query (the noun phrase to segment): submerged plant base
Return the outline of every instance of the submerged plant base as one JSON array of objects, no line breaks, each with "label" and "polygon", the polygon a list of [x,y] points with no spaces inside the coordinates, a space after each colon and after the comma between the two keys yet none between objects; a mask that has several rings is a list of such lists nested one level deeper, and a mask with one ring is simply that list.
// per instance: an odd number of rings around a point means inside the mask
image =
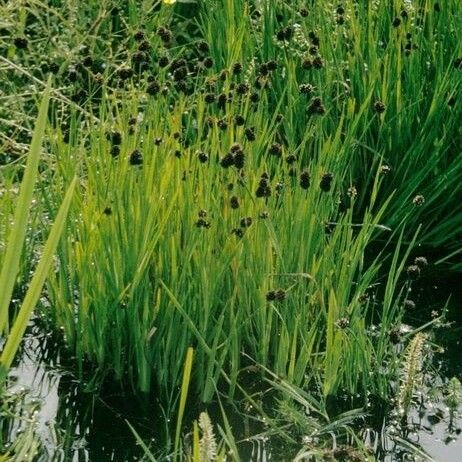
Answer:
[{"label": "submerged plant base", "polygon": [[[242,373],[242,383],[249,396],[225,405],[226,415],[238,445],[241,460],[260,462],[267,460],[291,460],[298,455],[310,453],[315,461],[333,455],[334,448],[351,451],[373,452],[378,462],[389,462],[406,457],[410,460],[439,460],[443,453],[448,462],[458,462],[462,441],[459,437],[462,421],[459,414],[461,402],[456,400],[454,413],[448,411],[449,379],[460,374],[462,368],[458,347],[461,318],[457,308],[462,299],[462,294],[454,289],[459,276],[447,276],[440,280],[432,279],[432,285],[425,281],[412,292],[420,311],[407,312],[408,321],[419,324],[431,319],[431,312],[437,307],[441,307],[441,298],[449,291],[454,292],[448,308],[447,320],[450,324],[433,330],[435,344],[446,346],[444,353],[433,352],[406,419],[400,416],[394,403],[369,396],[370,406],[342,421],[351,428],[352,434],[341,430],[336,421],[343,412],[362,407],[361,399],[353,396],[328,400],[328,414],[332,420],[332,429],[337,435],[337,446],[333,447],[330,434],[322,435],[322,417],[306,409],[296,397],[292,399],[270,386],[262,386],[256,368],[249,365]],[[41,404],[36,419],[38,423],[36,434],[42,447],[43,460],[58,454],[70,460],[74,457],[84,457],[91,461],[139,460],[143,453],[126,423],[130,422],[154,454],[164,454],[174,427],[174,411],[165,414],[161,405],[122,393],[120,388],[108,385],[98,394],[83,392],[81,384],[58,365],[55,355],[59,350],[50,336],[48,345],[41,338],[41,327],[32,327],[29,331],[20,361],[9,378],[17,383],[11,388],[16,391],[30,386],[27,396],[37,398]],[[191,422],[205,409],[214,425],[223,424],[223,416],[217,403],[205,406],[197,406],[188,401],[184,423],[185,447],[191,443]],[[12,441],[14,432],[13,427],[4,435]],[[354,433],[359,437],[360,445],[353,438]],[[264,419],[259,409],[266,413]]]}]

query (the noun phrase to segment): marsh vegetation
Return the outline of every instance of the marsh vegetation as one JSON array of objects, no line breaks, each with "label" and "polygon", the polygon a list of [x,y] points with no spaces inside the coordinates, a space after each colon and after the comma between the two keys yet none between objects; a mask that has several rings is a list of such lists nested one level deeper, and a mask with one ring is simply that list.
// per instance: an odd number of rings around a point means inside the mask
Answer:
[{"label": "marsh vegetation", "polygon": [[[462,190],[462,104],[462,9],[458,0],[304,2],[281,0],[128,1],[20,0],[0,3],[0,299],[2,434],[0,460],[72,460],[79,453],[75,420],[54,416],[52,444],[37,429],[38,403],[14,385],[14,377],[32,346],[35,364],[57,371],[68,391],[60,404],[87,400],[107,403],[106,396],[118,396],[109,405],[130,436],[133,453],[121,448],[85,460],[243,460],[354,461],[433,460],[413,437],[425,415],[447,423],[446,437],[454,441],[458,433],[458,409],[462,394],[460,367],[442,354],[446,337],[459,341],[457,278],[461,270]],[[249,443],[265,441],[266,450],[249,452]],[[19,343],[26,332],[25,349]]]}]

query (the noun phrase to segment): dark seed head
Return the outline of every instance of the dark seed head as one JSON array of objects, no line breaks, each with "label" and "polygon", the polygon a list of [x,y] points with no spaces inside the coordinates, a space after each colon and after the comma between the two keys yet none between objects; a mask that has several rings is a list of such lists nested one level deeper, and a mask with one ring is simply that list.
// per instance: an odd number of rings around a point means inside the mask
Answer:
[{"label": "dark seed head", "polygon": [[182,81],[187,75],[187,69],[184,67],[178,67],[180,68],[176,68],[173,72],[173,77],[176,82]]},{"label": "dark seed head", "polygon": [[315,46],[319,46],[320,40],[318,36],[314,31],[310,31],[308,34],[308,36],[311,41]]},{"label": "dark seed head", "polygon": [[276,298],[276,291],[272,290],[271,290],[267,292],[265,297],[267,301],[274,301]]},{"label": "dark seed head", "polygon": [[293,32],[294,32],[292,27],[291,26],[287,26],[284,30],[284,35],[285,35],[284,39],[287,41],[291,40],[291,39],[293,36]]},{"label": "dark seed head", "polygon": [[165,27],[162,27],[162,26],[157,29],[157,34],[161,39],[164,43],[166,43],[170,42],[172,38],[172,34],[170,30]]},{"label": "dark seed head", "polygon": [[415,280],[419,278],[420,276],[420,271],[421,273],[419,266],[415,265],[411,265],[407,267],[406,272],[410,280]]},{"label": "dark seed head", "polygon": [[134,150],[130,155],[129,161],[131,165],[137,166],[138,165],[142,165],[143,161],[143,158],[141,152],[138,150]]},{"label": "dark seed head", "polygon": [[239,201],[237,196],[232,196],[230,199],[230,205],[232,209],[236,209],[239,208]]},{"label": "dark seed head", "polygon": [[241,151],[242,151],[242,146],[238,143],[233,143],[233,144],[230,149],[231,152],[234,153]]},{"label": "dark seed head", "polygon": [[108,216],[112,214],[112,209],[110,207],[106,207],[103,211],[104,214]]},{"label": "dark seed head", "polygon": [[244,168],[245,160],[245,155],[243,151],[237,151],[234,155],[234,164],[236,168],[240,169]]},{"label": "dark seed head", "polygon": [[254,103],[258,103],[260,99],[260,97],[258,93],[255,92],[250,95],[250,101]]},{"label": "dark seed head", "polygon": [[209,160],[209,156],[204,152],[202,152],[202,151],[198,153],[198,158],[201,163],[205,163]]},{"label": "dark seed head", "polygon": [[252,218],[253,217],[244,217],[246,218],[241,218],[240,222],[240,226],[243,228],[247,228],[251,226],[253,221]]},{"label": "dark seed head", "polygon": [[287,295],[286,291],[282,289],[277,289],[275,293],[276,300],[279,301],[283,301],[286,299]]},{"label": "dark seed head", "polygon": [[423,195],[416,195],[413,199],[413,201],[412,201],[415,206],[421,206],[425,203],[425,199]]},{"label": "dark seed head", "polygon": [[123,81],[129,79],[131,76],[132,78],[133,73],[132,69],[125,67],[118,69],[118,74],[119,78]]},{"label": "dark seed head", "polygon": [[270,60],[265,64],[267,69],[271,72],[276,70],[278,67],[278,65],[276,61],[274,60]]},{"label": "dark seed head", "polygon": [[222,109],[224,109],[226,108],[226,104],[228,101],[228,95],[225,93],[221,93],[218,97],[218,107]]},{"label": "dark seed head", "polygon": [[232,65],[232,73],[235,75],[237,75],[241,73],[243,68],[241,63],[237,62]]},{"label": "dark seed head", "polygon": [[241,228],[235,228],[231,231],[236,237],[241,238],[244,236],[244,230]]},{"label": "dark seed head", "polygon": [[245,123],[245,119],[244,117],[240,115],[236,115],[234,118],[234,121],[237,126],[243,126]]},{"label": "dark seed head", "polygon": [[26,49],[28,45],[28,41],[27,38],[23,37],[15,37],[13,42],[15,47],[19,49]]},{"label": "dark seed head", "polygon": [[164,68],[168,66],[169,64],[169,60],[167,56],[162,56],[158,58],[158,63],[161,68]]},{"label": "dark seed head", "polygon": [[299,12],[300,16],[305,17],[307,17],[309,13],[307,9],[303,7],[301,8],[300,8]]},{"label": "dark seed head", "polygon": [[349,325],[350,323],[348,318],[343,317],[343,318],[338,319],[335,324],[340,329],[346,329]]},{"label": "dark seed head", "polygon": [[321,115],[325,114],[326,111],[321,99],[321,98],[317,97],[312,99],[310,105],[309,105],[307,110],[309,114],[317,115]]},{"label": "dark seed head", "polygon": [[423,256],[419,256],[414,259],[414,265],[418,266],[421,269],[427,266],[428,266],[428,262],[427,258]]},{"label": "dark seed head", "polygon": [[314,88],[311,84],[305,83],[307,84],[302,84],[299,86],[299,90],[301,94],[305,94],[307,95],[311,94],[314,89]]},{"label": "dark seed head", "polygon": [[304,189],[308,189],[310,185],[310,175],[308,171],[303,171],[300,175],[300,186]]},{"label": "dark seed head", "polygon": [[309,54],[313,56],[319,55],[318,54],[319,50],[317,46],[313,45],[314,46],[310,46],[309,50]]},{"label": "dark seed head", "polygon": [[157,81],[154,81],[150,82],[146,89],[146,91],[149,95],[153,96],[159,93],[160,89],[160,85]]},{"label": "dark seed head", "polygon": [[212,93],[207,93],[204,98],[204,99],[207,104],[211,104],[215,102],[216,98],[216,96]]},{"label": "dark seed head", "polygon": [[92,66],[94,62],[93,58],[90,56],[86,56],[83,60],[82,62],[83,66],[84,66],[88,68]]},{"label": "dark seed head", "polygon": [[324,224],[324,231],[326,235],[328,235],[332,234],[335,229],[335,224],[331,222],[328,222]]},{"label": "dark seed head", "polygon": [[200,218],[195,222],[196,227],[200,228],[204,228],[206,229],[210,228],[211,224],[204,218]]},{"label": "dark seed head", "polygon": [[277,32],[276,37],[278,41],[284,41],[286,40],[285,33],[285,29],[282,29]]},{"label": "dark seed head", "polygon": [[[45,61],[41,63],[40,66],[41,71],[45,74],[49,72],[49,64]],[[74,66],[70,66],[69,71],[72,70],[77,74],[76,67]]]},{"label": "dark seed head", "polygon": [[106,139],[115,145],[120,145],[122,141],[122,137],[121,133],[116,131],[114,131],[106,133]]},{"label": "dark seed head", "polygon": [[120,147],[117,145],[113,145],[110,150],[110,153],[113,158],[118,157],[120,153]]},{"label": "dark seed head", "polygon": [[321,57],[318,56],[314,58],[312,62],[315,69],[319,69],[323,68],[324,64],[324,63]]},{"label": "dark seed head", "polygon": [[170,70],[173,71],[180,68],[185,67],[186,67],[188,63],[187,62],[185,59],[181,58],[177,58],[173,60],[170,65]]},{"label": "dark seed head", "polygon": [[142,41],[138,46],[138,50],[141,51],[149,51],[151,47],[149,42],[146,40],[144,41]]},{"label": "dark seed head", "polygon": [[222,118],[223,119],[218,120],[217,125],[221,130],[226,130],[228,127],[228,123],[226,119]]},{"label": "dark seed head", "polygon": [[282,147],[279,143],[275,143],[271,145],[269,150],[270,154],[279,157],[281,157],[282,153]]},{"label": "dark seed head", "polygon": [[389,335],[390,341],[394,344],[399,344],[401,340],[401,335],[399,329],[395,328],[396,329],[392,329],[389,331]]},{"label": "dark seed head", "polygon": [[397,28],[398,27],[399,27],[401,23],[401,19],[399,17],[395,17],[392,22],[393,27]]},{"label": "dark seed head", "polygon": [[214,63],[213,59],[210,57],[206,57],[202,62],[203,66],[208,69],[212,68]]},{"label": "dark seed head", "polygon": [[331,188],[331,183],[333,179],[333,174],[328,172],[323,174],[320,183],[320,188],[325,192],[329,192]]},{"label": "dark seed head", "polygon": [[462,69],[462,57],[459,57],[455,59],[453,63],[455,69]]},{"label": "dark seed head", "polygon": [[247,94],[249,90],[249,86],[245,83],[241,83],[236,86],[236,90],[235,90],[238,95],[243,95]]},{"label": "dark seed head", "polygon": [[292,154],[291,154],[287,156],[285,160],[286,160],[287,164],[291,165],[292,164],[296,162],[297,160],[297,159],[296,155]]},{"label": "dark seed head", "polygon": [[262,174],[261,178],[260,179],[259,184],[256,191],[256,197],[259,198],[266,197],[270,197],[271,195],[271,189],[269,185],[268,178],[267,174]]},{"label": "dark seed head", "polygon": [[386,108],[385,104],[382,101],[378,100],[374,102],[374,110],[376,113],[381,114],[384,112],[385,112]]},{"label": "dark seed head", "polygon": [[68,78],[70,82],[76,82],[79,76],[79,74],[76,69],[75,66],[70,66],[67,72],[67,78]]},{"label": "dark seed head", "polygon": [[136,41],[140,42],[144,40],[145,38],[145,34],[142,30],[138,30],[133,36]]},{"label": "dark seed head", "polygon": [[382,165],[380,168],[380,174],[384,175],[388,175],[391,171],[391,167],[387,165]]},{"label": "dark seed head", "polygon": [[255,128],[256,127],[249,127],[245,129],[245,136],[248,141],[253,141],[256,139]]},{"label": "dark seed head", "polygon": [[261,64],[258,71],[261,76],[265,76],[268,75],[269,71],[268,66],[264,63],[262,64]]},{"label": "dark seed head", "polygon": [[197,43],[197,48],[200,52],[204,53],[208,53],[210,49],[210,48],[207,42],[202,40]]},{"label": "dark seed head", "polygon": [[222,157],[220,161],[220,165],[224,168],[228,168],[234,165],[235,156],[231,153],[229,153]]},{"label": "dark seed head", "polygon": [[227,69],[223,69],[220,73],[219,76],[220,80],[224,82],[227,79],[229,72]]}]

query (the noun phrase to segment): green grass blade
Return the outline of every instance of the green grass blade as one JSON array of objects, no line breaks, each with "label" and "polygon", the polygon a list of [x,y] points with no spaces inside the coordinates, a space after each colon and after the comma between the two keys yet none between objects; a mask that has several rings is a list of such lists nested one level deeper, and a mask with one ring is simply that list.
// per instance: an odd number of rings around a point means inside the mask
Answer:
[{"label": "green grass blade", "polygon": [[36,181],[41,148],[47,121],[47,114],[50,98],[51,80],[49,80],[41,103],[37,120],[30,147],[23,179],[21,185],[20,192],[14,215],[14,223],[10,231],[6,252],[0,276],[0,334],[9,331],[8,320],[8,313],[10,302],[19,268],[20,260],[27,229],[34,188]]},{"label": "green grass blade", "polygon": [[190,382],[193,359],[193,355],[194,351],[192,347],[189,347],[187,351],[184,367],[183,379],[182,382],[180,400],[177,421],[175,439],[175,457],[178,457],[179,441],[180,441],[181,429],[188,391]]},{"label": "green grass blade", "polygon": [[140,436],[136,431],[132,425],[126,419],[126,422],[135,437],[138,444],[140,445],[149,461],[154,462],[156,462],[156,458],[153,455]]},{"label": "green grass blade", "polygon": [[46,278],[49,272],[58,243],[65,224],[77,179],[74,179],[68,189],[66,195],[60,208],[47,240],[41,257],[24,300],[7,339],[4,349],[0,357],[0,365],[3,370],[8,370],[13,360],[23,336],[33,310],[40,296]]}]

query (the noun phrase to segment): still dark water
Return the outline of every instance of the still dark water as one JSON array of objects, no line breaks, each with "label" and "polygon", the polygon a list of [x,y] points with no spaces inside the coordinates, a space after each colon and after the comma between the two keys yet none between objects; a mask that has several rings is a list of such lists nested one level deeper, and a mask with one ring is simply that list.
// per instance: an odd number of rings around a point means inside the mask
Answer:
[{"label": "still dark water", "polygon": [[[165,432],[163,412],[160,406],[143,403],[124,397],[118,392],[97,395],[83,392],[70,371],[61,368],[56,354],[49,354],[57,349],[50,337],[45,337],[38,327],[30,326],[20,360],[9,376],[15,381],[13,390],[24,388],[41,403],[38,414],[38,432],[43,445],[47,452],[41,460],[46,461],[100,462],[141,460],[142,453],[126,423],[126,419],[133,425],[146,442],[151,443],[153,447],[161,447]],[[450,462],[460,462],[462,458],[462,438],[458,438],[462,420],[457,419],[449,426],[447,409],[442,401],[428,400],[427,395],[454,376],[462,380],[462,285],[459,280],[459,275],[439,275],[434,272],[415,289],[412,297],[417,303],[417,310],[408,314],[404,322],[417,326],[430,320],[435,311],[440,311],[448,299],[448,326],[434,330],[434,343],[442,347],[441,352],[434,355],[429,372],[425,374],[420,407],[410,417],[410,429],[406,434],[406,439],[422,448],[431,458],[406,459],[398,448],[384,441],[385,450],[377,455],[380,462],[391,462],[405,460],[430,460]],[[255,439],[252,444],[246,443],[244,460],[251,460],[257,462],[287,460],[274,453],[269,440]],[[243,425],[236,421],[236,429]]]}]

